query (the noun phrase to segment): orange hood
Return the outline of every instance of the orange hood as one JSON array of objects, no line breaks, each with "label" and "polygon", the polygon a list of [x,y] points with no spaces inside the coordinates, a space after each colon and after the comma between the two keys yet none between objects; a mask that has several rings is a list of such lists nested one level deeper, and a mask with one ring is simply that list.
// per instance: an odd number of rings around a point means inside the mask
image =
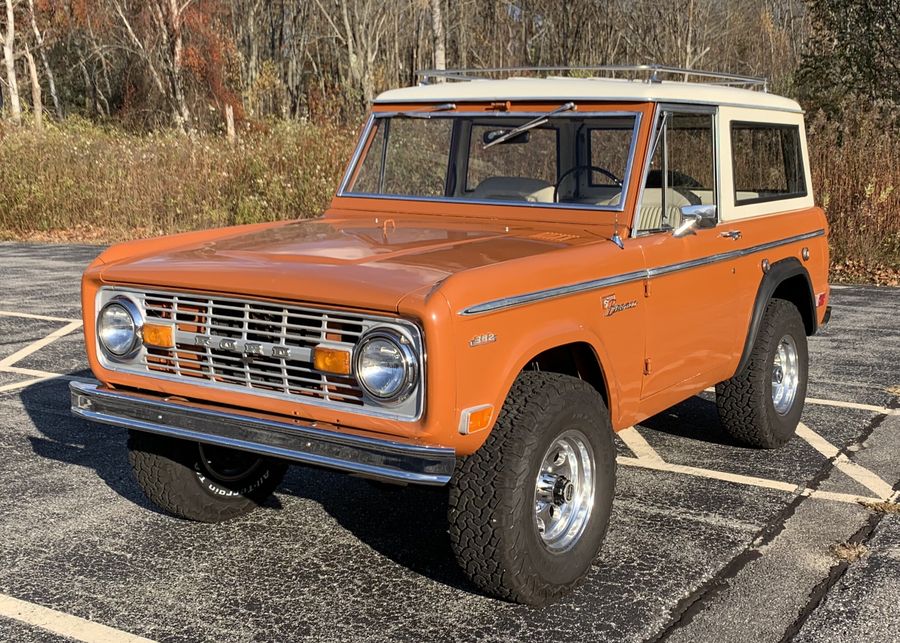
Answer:
[{"label": "orange hood", "polygon": [[101,280],[108,283],[133,284],[198,291],[211,291],[380,310],[396,311],[400,301],[412,292],[432,290],[447,277],[461,271],[584,244],[604,238],[603,231],[576,226],[525,222],[507,225],[488,221],[438,217],[417,217],[389,218],[360,215],[230,228],[121,245],[100,256],[99,272]]}]

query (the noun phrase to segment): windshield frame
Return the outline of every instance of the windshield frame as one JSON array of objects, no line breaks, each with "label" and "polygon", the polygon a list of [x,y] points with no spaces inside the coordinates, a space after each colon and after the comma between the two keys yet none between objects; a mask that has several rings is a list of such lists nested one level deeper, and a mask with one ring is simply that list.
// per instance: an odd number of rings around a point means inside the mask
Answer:
[{"label": "windshield frame", "polygon": [[[628,159],[619,202],[615,205],[602,205],[567,202],[553,203],[490,199],[470,199],[442,196],[402,195],[356,192],[348,191],[348,187],[358,174],[364,157],[375,138],[376,124],[381,119],[407,116],[408,110],[400,108],[375,111],[369,115],[335,197],[376,201],[414,202],[541,209],[585,211],[620,213],[625,211],[636,163],[643,161],[636,158],[636,152],[641,133],[644,112],[639,109],[622,109],[622,105],[616,105],[610,110],[597,109],[593,106],[583,111],[568,111],[553,115],[551,119],[575,119],[633,117],[634,121],[628,153]],[[545,112],[532,109],[501,111],[485,111],[478,109],[467,109],[463,104],[453,111],[441,111],[416,113],[415,118],[448,118],[499,119],[522,118],[526,119],[546,116],[559,105],[549,106]]]}]

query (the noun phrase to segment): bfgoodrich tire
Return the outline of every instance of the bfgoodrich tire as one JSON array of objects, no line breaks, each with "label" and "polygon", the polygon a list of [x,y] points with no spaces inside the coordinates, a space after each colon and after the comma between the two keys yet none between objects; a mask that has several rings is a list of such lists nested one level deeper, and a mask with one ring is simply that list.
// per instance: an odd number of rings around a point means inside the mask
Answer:
[{"label": "bfgoodrich tire", "polygon": [[235,450],[207,445],[144,432],[130,431],[128,440],[129,458],[136,480],[148,499],[165,511],[177,517],[208,523],[222,522],[249,513],[273,492],[283,477],[287,467],[286,463]]},{"label": "bfgoodrich tire", "polygon": [[449,519],[451,542],[459,564],[473,583],[489,594],[508,600],[533,605],[547,604],[567,593],[585,577],[603,542],[609,522],[615,481],[615,452],[609,416],[601,396],[592,387],[579,379],[551,373],[525,372],[517,379],[487,440],[480,450],[459,462],[450,485]]},{"label": "bfgoodrich tire", "polygon": [[760,448],[776,448],[782,446],[793,437],[800,419],[806,395],[808,371],[808,353],[805,327],[799,312],[792,302],[774,298],[768,303],[748,362],[744,369],[734,377],[716,386],[716,401],[720,420],[726,432],[743,444]]}]

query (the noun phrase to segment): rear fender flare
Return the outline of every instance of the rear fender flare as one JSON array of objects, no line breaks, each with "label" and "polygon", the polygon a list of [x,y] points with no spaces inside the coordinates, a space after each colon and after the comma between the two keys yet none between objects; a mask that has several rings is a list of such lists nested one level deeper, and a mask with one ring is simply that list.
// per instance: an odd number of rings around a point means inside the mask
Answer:
[{"label": "rear fender flare", "polygon": [[809,298],[806,302],[793,302],[800,305],[808,305],[813,313],[810,318],[804,320],[807,327],[807,332],[810,336],[817,331],[817,323],[815,313],[815,302],[812,284],[808,272],[798,259],[791,257],[772,264],[761,280],[753,307],[749,326],[741,358],[735,371],[735,375],[742,372],[748,362],[759,331],[760,325],[768,303],[772,298],[779,286],[787,280],[801,275],[807,287],[800,296]]}]

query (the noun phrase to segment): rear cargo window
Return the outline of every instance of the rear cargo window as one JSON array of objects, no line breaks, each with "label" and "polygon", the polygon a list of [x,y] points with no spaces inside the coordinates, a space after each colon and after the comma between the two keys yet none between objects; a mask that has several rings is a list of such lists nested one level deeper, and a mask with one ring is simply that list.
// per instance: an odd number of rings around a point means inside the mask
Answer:
[{"label": "rear cargo window", "polygon": [[800,142],[799,126],[745,122],[731,122],[731,133],[735,203],[739,206],[807,196],[807,191]]}]

